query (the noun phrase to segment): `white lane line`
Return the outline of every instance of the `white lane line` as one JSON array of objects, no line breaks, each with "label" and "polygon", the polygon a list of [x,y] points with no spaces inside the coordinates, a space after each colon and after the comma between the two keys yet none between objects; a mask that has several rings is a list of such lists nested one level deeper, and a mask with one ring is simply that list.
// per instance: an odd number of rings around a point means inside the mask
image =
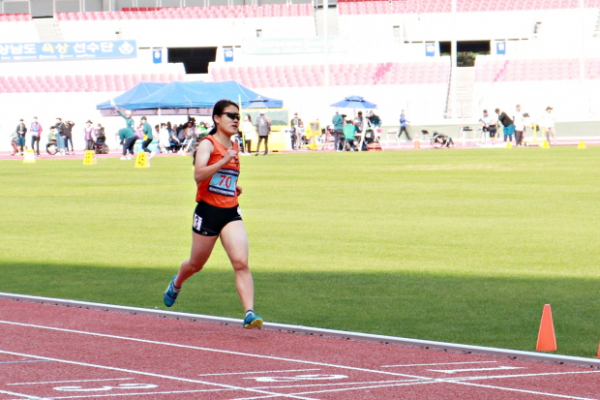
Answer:
[{"label": "white lane line", "polygon": [[44,360],[18,360],[16,361],[0,361],[0,364],[5,364],[22,363],[29,363],[44,362],[48,362]]},{"label": "white lane line", "polygon": [[254,374],[277,373],[294,372],[315,371],[319,371],[322,369],[318,369],[314,368],[316,369],[300,369],[286,370],[264,371],[241,372],[230,373],[226,373],[204,374],[200,374],[197,376],[220,376],[239,375]]},{"label": "white lane line", "polygon": [[[202,384],[210,386],[216,386],[228,389],[253,392],[272,395],[276,393],[236,386],[193,379],[172,376],[121,368],[95,364],[74,361],[28,354],[19,353],[2,350],[0,350],[0,353],[26,357],[42,359],[60,362],[73,365],[90,367],[134,374],[139,375],[185,382]],[[315,399],[285,394],[279,394],[279,396],[284,397],[306,400],[315,400]]]},{"label": "white lane line", "polygon": [[[510,388],[485,384],[480,384],[469,382],[464,382],[467,380],[484,379],[507,378],[516,376],[521,377],[529,377],[551,375],[590,373],[600,373],[600,371],[585,371],[579,372],[573,371],[571,372],[542,374],[544,373],[513,375],[506,375],[482,377],[447,378],[433,379],[430,381],[408,381],[395,383],[392,381],[387,383],[383,382],[379,385],[375,385],[351,388],[328,389],[316,391],[306,391],[293,393],[299,395],[309,395],[333,392],[338,392],[354,390],[398,387],[399,386],[404,386],[419,385],[427,383],[445,383],[479,387],[484,388],[535,394],[574,400],[600,400],[597,398],[588,398],[544,392],[533,391],[525,389]],[[373,382],[365,382],[370,385]]]},{"label": "white lane line", "polygon": [[437,372],[441,373],[452,374],[464,372],[477,372],[484,371],[503,370],[526,369],[528,368],[524,367],[517,367],[503,366],[499,366],[501,367],[487,368],[478,368],[464,369],[442,370],[428,369],[428,371]]},{"label": "white lane line", "polygon": [[597,398],[591,398],[574,396],[543,392],[536,391],[524,389],[510,388],[484,384],[479,384],[467,382],[455,382],[458,384],[462,385],[479,387],[483,388],[494,389],[504,391],[523,393],[533,394],[546,396],[566,399],[577,400],[600,400]]},{"label": "white lane line", "polygon": [[[203,351],[252,357],[258,358],[309,364],[357,371],[374,373],[386,375],[418,379],[421,381],[412,384],[444,382],[458,384],[468,384],[457,379],[437,379],[409,374],[398,373],[355,367],[345,366],[319,362],[293,359],[280,357],[259,355],[232,351],[207,348],[141,339],[81,331],[30,324],[26,324],[9,321],[4,321],[0,320],[1,324],[15,325],[19,326],[81,334],[99,337],[103,337],[145,343],[162,345],[181,348],[194,349]],[[600,372],[600,371],[576,371],[570,372],[575,374],[579,373]],[[542,373],[537,376],[551,375],[554,373]],[[515,375],[504,375],[503,377],[515,377]],[[472,377],[478,379],[485,379],[485,377]],[[171,379],[182,379],[184,378],[171,377]],[[269,397],[273,397],[274,393],[269,393]],[[241,388],[241,390],[251,390],[253,389]],[[212,381],[206,383],[215,385]],[[287,398],[290,395],[280,395]],[[600,400],[600,399],[584,399],[587,400]],[[143,374],[137,371],[133,373]],[[22,356],[21,354],[13,353]]]},{"label": "white lane line", "polygon": [[515,374],[485,376],[458,377],[454,378],[440,378],[443,380],[449,382],[455,382],[473,380],[478,380],[485,379],[483,380],[495,379],[516,378],[539,377],[559,375],[568,375],[572,374],[576,375],[587,374],[596,374],[600,373],[600,370],[584,370],[582,371],[576,371],[554,372],[537,373]]},{"label": "white lane line", "polygon": [[[90,398],[111,397],[117,397],[150,395],[171,394],[194,393],[208,393],[221,392],[232,391],[235,389],[209,389],[203,390],[197,389],[199,390],[179,390],[171,391],[149,392],[131,393],[91,394],[80,395],[52,397],[46,397],[38,399],[40,400],[52,400],[73,399],[82,398],[86,399]],[[268,395],[271,396],[276,396],[278,397],[282,395],[276,394],[278,395]]]},{"label": "white lane line", "polygon": [[25,394],[14,392],[2,390],[0,390],[0,393],[3,394],[7,394],[13,396],[18,396],[21,398],[35,400],[42,400],[44,399],[36,396],[34,396]]},{"label": "white lane line", "polygon": [[457,362],[435,363],[414,364],[386,365],[380,367],[382,368],[405,367],[424,366],[448,365],[461,364],[474,364],[493,363],[497,363],[497,361],[474,361],[470,362]]},{"label": "white lane line", "polygon": [[429,381],[418,381],[403,383],[392,384],[370,385],[357,387],[330,389],[312,391],[300,392],[293,394],[301,395],[318,394],[340,392],[362,390],[382,388],[390,388],[404,386],[422,385],[436,383],[441,383],[437,380],[431,380]]},{"label": "white lane line", "polygon": [[29,382],[9,383],[4,384],[6,385],[38,385],[45,384],[66,383],[89,382],[112,381],[127,380],[131,380],[135,378],[105,378],[103,379],[99,379],[77,380],[71,380],[57,381],[35,382]]},{"label": "white lane line", "polygon": [[321,362],[311,361],[248,353],[187,345],[143,339],[90,332],[29,324],[0,320],[0,324],[15,325],[30,328],[35,328],[70,333],[86,335],[91,336],[130,341],[138,343],[142,343],[189,349],[215,353],[249,357],[263,359],[307,364],[312,365],[338,368],[356,371],[411,378],[420,379],[431,379],[431,378],[408,374],[370,369],[364,368],[339,365]]},{"label": "white lane line", "polygon": [[415,382],[420,382],[423,380],[411,379],[403,379],[399,380],[370,381],[341,382],[335,383],[325,383],[303,384],[278,385],[264,386],[255,386],[252,388],[259,389],[263,389],[267,390],[269,389],[292,388],[299,388],[322,387],[326,386],[328,387],[343,386],[370,385],[406,383]]}]

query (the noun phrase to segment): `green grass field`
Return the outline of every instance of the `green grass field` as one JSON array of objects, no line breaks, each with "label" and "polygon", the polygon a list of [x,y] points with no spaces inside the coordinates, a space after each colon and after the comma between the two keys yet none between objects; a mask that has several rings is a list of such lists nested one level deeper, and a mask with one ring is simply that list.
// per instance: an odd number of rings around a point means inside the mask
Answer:
[{"label": "green grass field", "polygon": [[[241,205],[251,245],[251,263],[256,285],[256,309],[267,321],[533,351],[544,303],[551,303],[560,354],[595,357],[600,337],[599,219],[600,177],[600,146],[581,150],[571,147],[544,149],[535,148],[366,153],[306,153],[243,158]],[[103,158],[94,166],[83,166],[81,160],[42,160],[30,165],[15,161],[0,161],[0,209],[2,224],[0,243],[0,291],[163,309],[162,292],[182,261],[189,255],[195,189],[189,157],[156,157],[149,169],[133,169],[133,163]],[[204,271],[188,282],[173,310],[239,318],[243,315],[233,284],[233,272],[222,249],[218,246]]]}]

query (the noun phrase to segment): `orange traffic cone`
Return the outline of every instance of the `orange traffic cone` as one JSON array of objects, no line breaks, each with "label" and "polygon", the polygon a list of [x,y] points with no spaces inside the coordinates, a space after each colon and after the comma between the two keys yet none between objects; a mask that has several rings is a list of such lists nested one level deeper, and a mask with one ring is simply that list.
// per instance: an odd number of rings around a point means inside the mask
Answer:
[{"label": "orange traffic cone", "polygon": [[543,310],[541,322],[538,337],[536,348],[537,351],[556,351],[557,347],[555,334],[550,304],[545,304]]},{"label": "orange traffic cone", "polygon": [[596,357],[600,358],[600,345],[598,351],[598,356]]}]

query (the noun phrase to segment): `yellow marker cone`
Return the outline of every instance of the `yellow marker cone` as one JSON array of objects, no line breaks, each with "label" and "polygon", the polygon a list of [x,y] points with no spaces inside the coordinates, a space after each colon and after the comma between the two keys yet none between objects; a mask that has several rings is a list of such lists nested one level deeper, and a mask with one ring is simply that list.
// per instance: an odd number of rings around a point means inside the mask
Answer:
[{"label": "yellow marker cone", "polygon": [[34,163],[36,162],[34,150],[25,150],[23,160],[24,163]]},{"label": "yellow marker cone", "polygon": [[546,149],[547,149],[551,146],[549,146],[549,142],[548,141],[544,141],[541,147],[541,148]]},{"label": "yellow marker cone", "polygon": [[581,141],[578,145],[578,149],[585,149],[586,147],[586,145],[584,141]]},{"label": "yellow marker cone", "polygon": [[507,142],[505,147],[508,149],[510,149],[512,146],[511,142]]},{"label": "yellow marker cone", "polygon": [[91,150],[86,150],[84,154],[83,165],[92,165],[96,164],[96,162],[95,151]]},{"label": "yellow marker cone", "polygon": [[146,152],[142,150],[142,152],[137,153],[136,157],[135,168],[148,168],[150,167],[150,163]]}]

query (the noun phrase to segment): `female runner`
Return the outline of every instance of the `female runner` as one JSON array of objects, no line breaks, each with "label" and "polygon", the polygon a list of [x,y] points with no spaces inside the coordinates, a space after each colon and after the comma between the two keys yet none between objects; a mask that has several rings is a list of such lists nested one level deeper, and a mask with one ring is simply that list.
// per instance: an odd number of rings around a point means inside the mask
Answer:
[{"label": "female runner", "polygon": [[235,272],[236,288],[246,314],[243,325],[246,329],[259,328],[264,324],[262,318],[254,314],[253,308],[254,296],[253,280],[248,264],[248,240],[238,204],[238,197],[243,191],[237,184],[240,168],[237,143],[233,142],[231,138],[237,135],[240,118],[239,109],[236,103],[229,100],[220,100],[214,105],[212,117],[215,126],[206,138],[201,141],[194,155],[194,177],[197,184],[197,192],[196,196],[197,206],[194,214],[191,256],[181,264],[178,274],[173,277],[164,294],[164,304],[170,308],[175,302],[184,282],[202,269],[209,258],[219,236]]}]

